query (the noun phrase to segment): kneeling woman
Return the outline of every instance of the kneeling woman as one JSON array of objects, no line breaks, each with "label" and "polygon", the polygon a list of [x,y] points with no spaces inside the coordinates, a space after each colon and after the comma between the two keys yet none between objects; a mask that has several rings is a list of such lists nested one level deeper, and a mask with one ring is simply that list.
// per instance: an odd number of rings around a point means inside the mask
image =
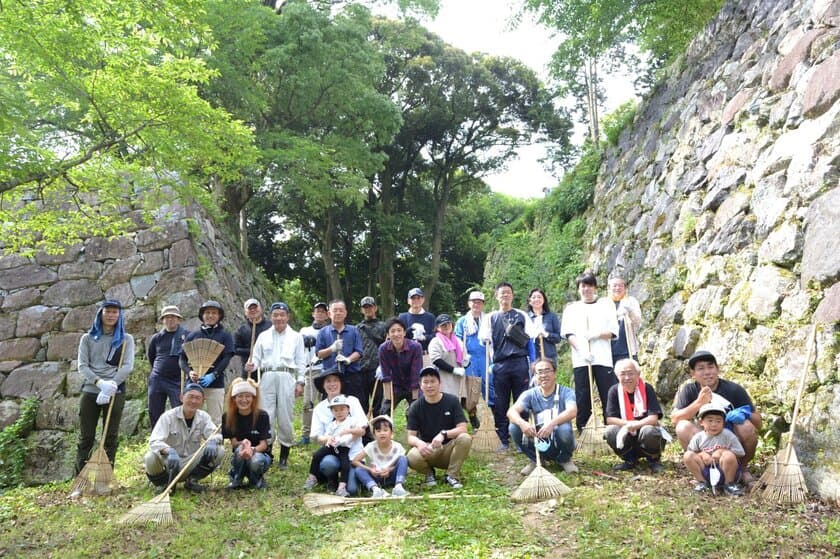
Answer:
[{"label": "kneeling woman", "polygon": [[223,430],[223,437],[230,440],[233,453],[228,489],[237,489],[242,487],[243,478],[247,477],[252,488],[263,489],[267,487],[263,476],[272,463],[271,447],[269,442],[271,438],[269,417],[266,411],[260,409],[258,385],[251,379],[235,379],[232,383],[227,403],[227,412],[222,416]]}]

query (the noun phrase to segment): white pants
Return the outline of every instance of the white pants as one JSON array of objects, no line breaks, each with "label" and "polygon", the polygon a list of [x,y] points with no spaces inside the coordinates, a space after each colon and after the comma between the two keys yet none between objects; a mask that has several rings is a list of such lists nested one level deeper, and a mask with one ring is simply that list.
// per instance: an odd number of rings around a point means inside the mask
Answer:
[{"label": "white pants", "polygon": [[205,409],[210,416],[215,426],[220,425],[222,416],[225,399],[226,390],[223,388],[204,388],[205,400]]},{"label": "white pants", "polygon": [[260,385],[260,392],[261,408],[267,412],[271,421],[274,441],[289,447],[294,444],[293,419],[293,412],[295,400],[295,378],[288,372],[267,371],[261,375]]}]

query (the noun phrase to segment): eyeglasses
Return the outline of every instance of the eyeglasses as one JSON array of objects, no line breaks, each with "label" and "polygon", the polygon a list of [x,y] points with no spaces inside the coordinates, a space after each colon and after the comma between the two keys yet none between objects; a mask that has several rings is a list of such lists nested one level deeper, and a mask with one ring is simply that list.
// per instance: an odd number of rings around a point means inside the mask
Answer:
[{"label": "eyeglasses", "polygon": [[634,371],[619,371],[621,372],[616,372],[616,375],[620,377],[632,377],[638,375],[636,374],[639,374]]},{"label": "eyeglasses", "polygon": [[535,369],[535,374],[542,375],[550,375],[555,373],[555,371],[551,369],[537,369],[536,371]]}]

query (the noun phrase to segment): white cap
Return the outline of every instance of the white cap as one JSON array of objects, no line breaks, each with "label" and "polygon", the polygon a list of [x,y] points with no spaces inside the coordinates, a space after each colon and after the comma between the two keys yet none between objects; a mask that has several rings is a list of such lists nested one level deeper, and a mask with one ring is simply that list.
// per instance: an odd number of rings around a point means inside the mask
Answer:
[{"label": "white cap", "polygon": [[469,294],[468,301],[479,300],[483,302],[485,298],[482,292],[478,291],[474,291]]}]

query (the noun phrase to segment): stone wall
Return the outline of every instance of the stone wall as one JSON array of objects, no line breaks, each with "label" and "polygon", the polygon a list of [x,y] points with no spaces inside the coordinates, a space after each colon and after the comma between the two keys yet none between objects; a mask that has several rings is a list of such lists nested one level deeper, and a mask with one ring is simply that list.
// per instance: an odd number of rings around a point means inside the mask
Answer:
[{"label": "stone wall", "polygon": [[840,194],[838,164],[840,160],[840,0],[750,0],[727,2],[719,17],[692,43],[687,54],[641,105],[633,126],[621,135],[618,146],[608,152],[588,224],[588,265],[603,277],[616,267],[624,267],[631,292],[641,300],[646,318],[641,359],[665,401],[671,400],[680,382],[687,378],[686,358],[698,347],[715,352],[724,374],[748,387],[771,428],[766,445],[789,427],[798,380],[803,371],[805,341],[811,323],[818,322],[815,371],[810,369],[797,440],[797,450],[805,468],[809,488],[829,500],[840,500],[840,380],[838,374],[840,339]]},{"label": "stone wall", "polygon": [[99,303],[105,298],[119,299],[124,305],[127,331],[134,336],[136,344],[135,369],[128,381],[128,398],[120,427],[122,435],[148,431],[146,391],[150,365],[145,357],[145,342],[159,327],[157,316],[163,305],[178,304],[188,329],[198,327],[197,310],[206,298],[218,299],[226,309],[227,329],[235,328],[244,318],[241,302],[253,296],[267,302],[277,297],[224,233],[197,209],[175,205],[159,209],[154,224],[146,224],[139,213],[131,214],[135,227],[129,234],[111,239],[91,238],[57,255],[39,254],[31,258],[7,254],[0,259],[0,428],[17,420],[21,400],[36,395],[41,401],[34,430],[29,436],[33,446],[27,469],[27,481],[37,483],[67,478],[72,475],[72,459],[75,454],[75,431],[78,427],[78,398],[81,382],[75,363],[79,339],[90,327]]}]

